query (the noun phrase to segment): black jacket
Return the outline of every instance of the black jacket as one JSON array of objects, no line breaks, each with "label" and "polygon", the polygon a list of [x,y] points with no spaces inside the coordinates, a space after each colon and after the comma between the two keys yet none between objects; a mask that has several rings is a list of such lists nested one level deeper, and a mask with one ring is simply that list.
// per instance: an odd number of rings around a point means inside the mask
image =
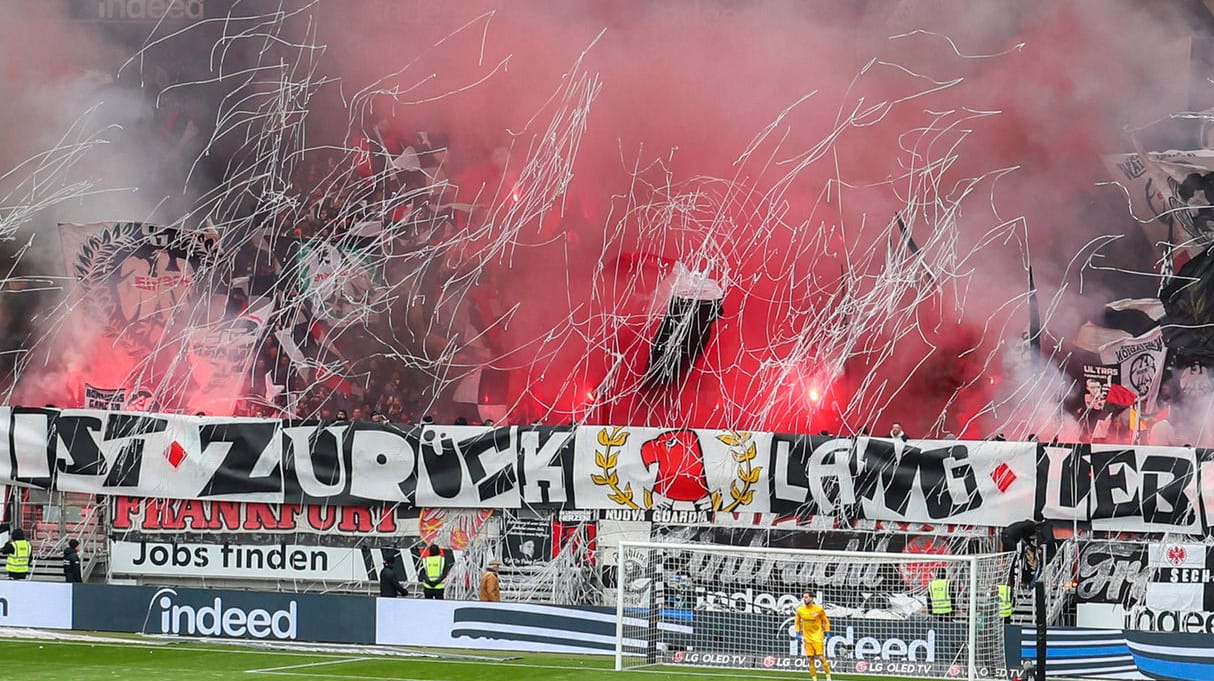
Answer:
[{"label": "black jacket", "polygon": [[63,552],[63,566],[65,578],[65,582],[74,583],[78,583],[82,582],[82,577],[80,556],[77,551],[67,546]]},{"label": "black jacket", "polygon": [[1027,541],[1034,537],[1037,531],[1037,524],[1032,520],[1024,520],[1012,524],[1008,526],[1001,531],[1001,537],[1004,551],[1013,550],[1018,543]]},{"label": "black jacket", "polygon": [[391,566],[384,566],[380,572],[380,597],[386,597],[407,596],[407,589],[401,582],[395,569]]}]

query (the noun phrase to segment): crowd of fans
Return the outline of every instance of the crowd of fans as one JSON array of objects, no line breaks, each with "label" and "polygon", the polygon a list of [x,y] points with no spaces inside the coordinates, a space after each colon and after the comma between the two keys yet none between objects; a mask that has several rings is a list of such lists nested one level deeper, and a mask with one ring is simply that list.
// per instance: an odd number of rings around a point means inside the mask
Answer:
[{"label": "crowd of fans", "polygon": [[[354,320],[330,321],[318,308],[317,301],[304,298],[307,277],[312,275],[301,256],[304,249],[315,248],[318,241],[330,243],[346,252],[367,248],[370,269],[384,266],[380,240],[388,239],[413,249],[423,249],[462,216],[446,208],[453,193],[443,171],[446,154],[444,136],[419,134],[412,145],[390,133],[382,121],[369,136],[356,139],[346,158],[321,155],[307,156],[294,175],[294,192],[304,203],[263,217],[261,230],[239,250],[232,281],[248,281],[247,297],[275,294],[296,308],[279,314],[260,346],[239,411],[249,415],[336,418],[343,412],[353,420],[415,422],[436,409],[456,411],[434,388],[433,372],[427,373],[416,348],[393,347],[394,329],[411,323],[404,311],[374,304],[354,314]],[[478,417],[472,405],[467,411],[442,415],[448,419]],[[374,275],[368,285],[391,286],[375,279],[387,273],[380,271]],[[334,266],[359,267],[353,259]],[[424,335],[424,329],[412,329],[413,336]],[[378,353],[367,352],[380,340]],[[307,354],[307,361],[299,363],[299,353]],[[404,154],[410,158],[391,165]]]}]

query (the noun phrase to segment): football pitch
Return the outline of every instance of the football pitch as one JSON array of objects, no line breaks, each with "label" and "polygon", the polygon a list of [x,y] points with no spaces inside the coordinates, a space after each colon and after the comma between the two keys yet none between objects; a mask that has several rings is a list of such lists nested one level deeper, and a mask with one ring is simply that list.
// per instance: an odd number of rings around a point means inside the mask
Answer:
[{"label": "football pitch", "polygon": [[[699,668],[652,668],[621,672],[613,671],[613,658],[602,656],[539,654],[494,655],[471,651],[425,651],[415,651],[424,656],[377,655],[366,650],[346,652],[314,652],[261,649],[225,644],[129,640],[108,637],[94,641],[73,641],[0,639],[0,664],[12,678],[54,681],[97,681],[107,679],[149,681],[241,681],[301,679],[427,681],[624,681],[628,680],[709,681],[731,679],[809,680],[809,672],[772,672]],[[887,681],[887,677],[835,675],[836,680],[859,679]],[[897,681],[914,681],[901,676]]]}]

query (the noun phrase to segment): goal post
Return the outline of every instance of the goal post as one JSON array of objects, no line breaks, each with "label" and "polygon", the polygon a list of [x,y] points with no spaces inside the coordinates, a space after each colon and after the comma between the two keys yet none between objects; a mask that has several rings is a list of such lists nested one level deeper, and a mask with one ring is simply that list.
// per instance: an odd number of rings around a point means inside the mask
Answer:
[{"label": "goal post", "polygon": [[[650,666],[695,666],[808,671],[808,661],[795,632],[794,613],[806,590],[824,607],[832,625],[824,652],[835,673],[894,677],[964,679],[998,678],[1005,675],[1004,629],[999,606],[999,587],[1008,577],[1012,554],[957,555],[880,553],[648,542],[619,543],[616,603],[616,670]],[[938,601],[933,612],[929,588],[934,580],[946,580],[936,584]]]}]

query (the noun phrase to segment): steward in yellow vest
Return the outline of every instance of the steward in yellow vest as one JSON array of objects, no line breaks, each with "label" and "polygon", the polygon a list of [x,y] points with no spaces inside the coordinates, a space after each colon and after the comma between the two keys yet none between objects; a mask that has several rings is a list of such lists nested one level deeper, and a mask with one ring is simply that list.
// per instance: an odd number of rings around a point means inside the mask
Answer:
[{"label": "steward in yellow vest", "polygon": [[1010,618],[1013,613],[1014,605],[1011,586],[1005,584],[998,584],[997,591],[999,610],[999,615],[1002,620],[1006,620]]},{"label": "steward in yellow vest", "polygon": [[452,567],[452,562],[444,550],[437,543],[429,545],[422,555],[422,564],[421,577],[424,599],[444,599],[445,591],[445,580]]},{"label": "steward in yellow vest", "polygon": [[0,549],[0,555],[6,556],[6,571],[10,579],[17,580],[26,579],[29,574],[31,565],[32,547],[29,541],[25,539],[24,531],[19,528],[14,528],[11,533],[9,542]]},{"label": "steward in yellow vest", "polygon": [[940,571],[935,579],[931,580],[928,585],[929,610],[932,615],[943,617],[950,617],[953,613],[953,607],[950,589],[950,581],[944,577],[944,572]]}]

